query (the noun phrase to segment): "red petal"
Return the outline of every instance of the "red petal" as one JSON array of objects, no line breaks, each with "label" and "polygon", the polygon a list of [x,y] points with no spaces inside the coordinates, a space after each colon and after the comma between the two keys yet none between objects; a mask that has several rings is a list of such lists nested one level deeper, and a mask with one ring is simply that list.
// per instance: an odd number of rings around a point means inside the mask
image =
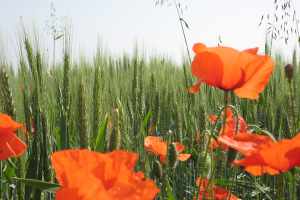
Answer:
[{"label": "red petal", "polygon": [[27,147],[25,143],[18,138],[15,133],[11,132],[3,132],[1,133],[0,150],[0,160],[5,160],[11,157],[17,157],[23,154],[25,151]]},{"label": "red petal", "polygon": [[199,53],[205,49],[207,47],[203,44],[201,43],[197,43],[195,44],[194,45],[192,49],[193,49],[193,50],[196,54]]},{"label": "red petal", "polygon": [[242,52],[246,52],[251,54],[256,55],[259,49],[260,48],[257,47],[253,48],[246,49]]},{"label": "red petal", "polygon": [[185,161],[188,160],[191,156],[191,154],[179,154],[177,157],[177,159],[181,161]]},{"label": "red petal", "polygon": [[199,92],[200,91],[201,81],[199,81],[192,86],[188,88],[188,92],[194,94]]}]

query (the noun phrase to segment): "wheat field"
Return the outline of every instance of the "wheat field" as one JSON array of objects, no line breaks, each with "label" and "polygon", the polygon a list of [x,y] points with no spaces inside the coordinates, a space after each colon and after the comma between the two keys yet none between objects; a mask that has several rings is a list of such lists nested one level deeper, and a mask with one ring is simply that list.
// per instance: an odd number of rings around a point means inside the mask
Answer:
[{"label": "wheat field", "polygon": [[[212,174],[214,183],[226,188],[241,199],[276,200],[300,199],[299,180],[300,171],[296,168],[288,172],[275,176],[251,176],[241,168],[231,166],[232,154],[218,150],[212,153],[207,146],[208,132],[221,128],[212,126],[209,120],[209,114],[218,113],[224,104],[224,93],[218,89],[206,86],[197,94],[190,94],[187,89],[195,80],[191,74],[189,59],[178,65],[169,58],[161,56],[144,57],[137,48],[132,56],[125,55],[114,58],[99,48],[93,59],[80,59],[75,63],[69,48],[65,48],[62,56],[63,60],[54,65],[50,63],[43,49],[37,47],[30,36],[25,33],[20,42],[18,65],[12,66],[9,60],[2,60],[0,66],[0,111],[8,114],[26,126],[26,133],[19,131],[18,135],[28,146],[26,153],[22,157],[1,161],[0,199],[8,200],[15,199],[21,200],[26,199],[54,199],[54,192],[58,187],[49,158],[52,152],[72,148],[87,148],[94,151],[107,152],[117,149],[122,149],[139,153],[139,159],[135,170],[144,172],[145,176],[153,179],[160,190],[157,199],[179,200],[192,199],[197,195],[198,188],[195,182],[198,176],[206,177]],[[289,61],[270,49],[266,42],[265,54],[271,55],[276,63],[276,67],[266,88],[257,100],[253,101],[241,99],[230,93],[229,96],[230,102],[245,119],[251,129],[272,134],[276,139],[291,138],[300,130],[300,76],[299,63],[295,50],[293,60]],[[149,135],[161,136],[166,141],[178,141],[186,146],[185,152],[191,154],[191,159],[177,163],[175,168],[159,164],[157,157],[147,152],[144,147],[144,138]],[[287,79],[284,68],[290,62],[294,68],[292,79]]]}]

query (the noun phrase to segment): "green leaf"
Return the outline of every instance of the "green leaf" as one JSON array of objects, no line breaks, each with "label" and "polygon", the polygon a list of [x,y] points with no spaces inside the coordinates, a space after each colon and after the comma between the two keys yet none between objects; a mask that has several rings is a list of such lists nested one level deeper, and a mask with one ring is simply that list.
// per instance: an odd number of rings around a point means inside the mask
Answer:
[{"label": "green leaf", "polygon": [[106,113],[105,119],[100,126],[98,132],[94,148],[95,151],[104,151],[105,145],[105,137],[107,128],[108,120],[108,116]]},{"label": "green leaf", "polygon": [[145,130],[146,130],[152,116],[153,115],[151,111],[149,111],[143,120],[142,125],[142,126],[144,129]]},{"label": "green leaf", "polygon": [[11,160],[13,159],[8,159],[7,162],[9,165],[10,166],[15,169],[17,169],[17,167],[13,161]]},{"label": "green leaf", "polygon": [[168,180],[166,186],[167,196],[167,200],[176,200],[175,196],[174,195],[172,190],[173,190],[170,184],[169,185],[169,181]]},{"label": "green leaf", "polygon": [[12,177],[16,176],[15,171],[16,170],[12,167],[10,166],[6,166],[8,167],[5,167],[4,172],[4,176],[5,176],[7,180],[11,180]]},{"label": "green leaf", "polygon": [[53,192],[59,188],[60,186],[60,185],[53,183],[46,182],[34,179],[29,179],[14,177],[10,178],[13,180],[24,184],[41,190],[44,191]]}]

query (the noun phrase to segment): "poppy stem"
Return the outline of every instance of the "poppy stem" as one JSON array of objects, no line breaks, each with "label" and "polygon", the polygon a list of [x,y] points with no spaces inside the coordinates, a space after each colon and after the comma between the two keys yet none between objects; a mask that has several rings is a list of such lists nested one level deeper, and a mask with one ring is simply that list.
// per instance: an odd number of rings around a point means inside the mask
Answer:
[{"label": "poppy stem", "polygon": [[[291,122],[292,123],[291,132],[291,133],[293,137],[296,133],[296,127],[297,129],[296,120],[297,122],[296,118],[295,109],[296,111],[295,100],[295,91],[293,86],[294,86],[293,80],[291,80],[288,82],[289,88],[289,94],[291,103],[290,105],[290,109],[292,117]],[[291,171],[292,177],[292,187],[290,193],[291,191],[291,199],[297,199],[297,190],[296,181],[294,177],[296,175],[294,170]]]},{"label": "poppy stem", "polygon": [[292,116],[292,121],[291,119],[292,126],[291,130],[292,134],[295,134],[296,130],[296,121],[295,106],[295,95],[294,90],[295,92],[292,81],[289,81],[289,94],[291,102],[290,107],[291,112]]},{"label": "poppy stem", "polygon": [[283,174],[280,174],[277,178],[277,194],[276,199],[283,200],[284,198],[284,180],[285,178]]},{"label": "poppy stem", "polygon": [[[0,159],[0,177],[3,177],[2,165],[2,161]],[[2,196],[2,181],[0,181],[0,200]]]},{"label": "poppy stem", "polygon": [[[226,116],[227,118],[226,114],[226,110],[229,104],[229,92],[228,91],[224,91],[224,106],[223,113],[224,111],[223,122],[223,127],[225,127],[226,121]],[[222,132],[226,131],[225,130],[225,128],[223,128]]]}]

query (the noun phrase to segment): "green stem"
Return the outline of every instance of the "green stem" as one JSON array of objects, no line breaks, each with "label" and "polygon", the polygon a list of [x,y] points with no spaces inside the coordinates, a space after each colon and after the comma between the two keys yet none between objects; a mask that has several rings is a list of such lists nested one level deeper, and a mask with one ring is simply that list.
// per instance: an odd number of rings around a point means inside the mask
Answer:
[{"label": "green stem", "polygon": [[295,134],[296,130],[296,120],[295,105],[295,94],[293,89],[293,85],[292,81],[289,81],[289,92],[291,103],[290,108],[292,116],[292,134]]},{"label": "green stem", "polygon": [[[229,104],[229,95],[228,91],[225,91],[224,94],[224,109],[223,113],[224,111],[223,123],[223,127],[225,127],[227,115],[226,117],[226,110]],[[223,134],[225,129],[223,128],[222,132],[223,130]]]},{"label": "green stem", "polygon": [[2,181],[3,173],[2,169],[3,161],[0,160],[0,178],[1,176],[0,181],[0,200],[2,197]]},{"label": "green stem", "polygon": [[[220,116],[222,116],[222,112],[224,113],[223,116],[223,130],[222,128],[223,134],[225,129],[224,129],[226,122],[226,110],[229,104],[229,95],[228,91],[225,91],[224,94],[224,106],[220,113]],[[214,156],[213,154],[213,150],[209,151],[211,152],[211,168],[210,170],[211,172],[208,185],[208,188],[211,192],[212,190],[213,189],[209,187],[211,186],[212,188],[213,184],[213,180],[212,182],[214,175],[215,171],[214,166],[213,159],[214,161],[213,156]],[[213,193],[212,193],[211,197],[214,198]]]},{"label": "green stem", "polygon": [[[229,104],[229,93],[230,92],[226,91],[224,93],[224,108],[223,125],[222,134],[224,134],[226,124],[227,116],[226,110]],[[226,166],[227,166],[228,159],[226,159],[225,174],[226,178],[229,178],[227,177],[228,171],[228,170]],[[228,193],[228,198],[230,198],[230,193]],[[229,151],[228,153],[227,151],[227,157],[228,155]],[[238,122],[238,119],[237,120]]]},{"label": "green stem", "polygon": [[[291,115],[292,119],[291,122],[292,126],[291,131],[293,137],[296,132],[297,127],[296,123],[295,102],[295,94],[293,86],[294,85],[292,81],[293,80],[289,81],[289,94],[291,103],[290,106]],[[295,177],[296,175],[295,169],[291,171],[292,175],[292,191],[290,191],[291,193],[292,199],[297,199],[297,186]]]}]

